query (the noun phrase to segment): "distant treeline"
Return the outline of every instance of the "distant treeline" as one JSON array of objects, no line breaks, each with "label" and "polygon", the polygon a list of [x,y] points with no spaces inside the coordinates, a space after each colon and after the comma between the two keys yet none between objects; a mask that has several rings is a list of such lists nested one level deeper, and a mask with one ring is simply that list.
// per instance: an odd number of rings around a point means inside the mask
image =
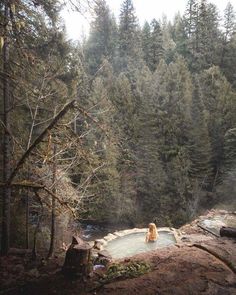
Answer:
[{"label": "distant treeline", "polygon": [[[0,89],[2,94],[0,104],[0,178],[2,223],[1,232],[1,249],[3,254],[7,253],[10,245],[32,247],[36,255],[36,246],[49,249],[49,257],[53,253],[56,240],[62,243],[71,221],[77,218],[90,219],[101,222],[140,224],[154,219],[161,225],[179,225],[189,220],[203,208],[209,207],[222,200],[234,196],[236,145],[236,32],[234,8],[229,2],[220,20],[216,6],[206,1],[188,1],[184,15],[177,15],[170,23],[165,17],[160,21],[155,19],[141,28],[136,17],[132,1],[126,0],[122,4],[118,23],[104,0],[94,1],[94,17],[88,38],[76,45],[66,40],[64,27],[60,19],[61,1],[46,1],[3,0],[0,5],[0,46],[1,54]],[[70,3],[73,8],[82,1],[64,1]]]},{"label": "distant treeline", "polygon": [[217,189],[233,170],[236,152],[236,71],[236,37],[235,14],[233,6],[228,3],[221,19],[215,5],[205,0],[199,1],[193,0],[187,1],[184,15],[177,14],[171,22],[164,17],[161,21],[154,19],[141,28],[131,0],[126,0],[122,3],[118,24],[104,0],[96,1],[95,15],[88,38],[81,46],[80,51],[81,62],[84,68],[84,74],[79,91],[80,102],[86,108],[91,108],[97,119],[105,126],[106,134],[101,130],[94,130],[88,137],[88,144],[96,143],[94,155],[98,161],[106,164],[98,173],[90,190],[96,197],[88,201],[86,215],[106,220],[130,220],[136,222],[142,222],[157,217],[160,223],[181,224],[193,217],[200,209],[211,206],[223,198],[222,192],[217,194]]}]

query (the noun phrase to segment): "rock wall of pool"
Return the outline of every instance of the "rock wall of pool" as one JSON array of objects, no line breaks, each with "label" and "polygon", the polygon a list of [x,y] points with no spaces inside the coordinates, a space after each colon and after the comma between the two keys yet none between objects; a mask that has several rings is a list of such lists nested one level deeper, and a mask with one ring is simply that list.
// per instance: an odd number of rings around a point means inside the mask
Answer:
[{"label": "rock wall of pool", "polygon": [[111,234],[111,233],[106,236],[103,239],[95,240],[102,245],[102,250],[106,250],[110,254],[113,259],[119,259],[132,256],[141,253],[154,250],[160,248],[167,247],[175,244],[179,242],[179,235],[177,230],[172,228],[164,227],[158,229],[159,236],[156,242],[148,243],[145,242],[145,237],[147,232],[147,228],[138,229],[138,228],[124,230],[115,232]]}]

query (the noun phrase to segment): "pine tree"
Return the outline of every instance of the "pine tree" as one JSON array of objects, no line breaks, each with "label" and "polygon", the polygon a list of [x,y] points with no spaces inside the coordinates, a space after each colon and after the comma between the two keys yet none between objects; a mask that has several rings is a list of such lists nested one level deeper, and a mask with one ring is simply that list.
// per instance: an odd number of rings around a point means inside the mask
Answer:
[{"label": "pine tree", "polygon": [[115,86],[113,100],[117,110],[115,121],[119,123],[120,134],[121,150],[121,156],[119,160],[119,169],[121,176],[121,192],[123,196],[126,196],[127,200],[131,200],[133,204],[136,202],[137,194],[137,185],[136,181],[137,165],[135,153],[137,146],[137,127],[138,122],[137,109],[139,106],[136,102],[133,92],[132,88],[132,84],[127,76],[122,72],[118,77],[116,81]]},{"label": "pine tree", "polygon": [[120,18],[119,28],[118,51],[119,57],[117,61],[116,66],[120,71],[125,71],[129,68],[128,72],[132,71],[132,68],[138,68],[140,65],[142,55],[141,48],[141,34],[139,29],[137,20],[133,4],[131,0],[124,0],[121,7]]},{"label": "pine tree", "polygon": [[198,180],[198,185],[202,189],[206,189],[209,184],[211,183],[212,179],[211,153],[211,147],[206,118],[205,114],[205,110],[203,102],[203,97],[200,88],[198,78],[196,77],[194,82],[194,86],[192,103],[191,109],[192,119],[191,133],[189,147],[191,163],[190,170],[190,176],[194,182],[194,179]]},{"label": "pine tree", "polygon": [[194,0],[189,0],[187,4],[185,12],[183,17],[185,32],[187,36],[188,40],[187,45],[188,50],[188,54],[186,57],[188,58],[189,62],[189,63],[194,61],[194,55],[197,50],[198,38],[198,18],[199,12],[198,5],[198,1]]},{"label": "pine tree", "polygon": [[148,22],[145,22],[142,31],[142,44],[143,58],[147,66],[150,67],[151,65],[151,28]]},{"label": "pine tree", "polygon": [[93,108],[94,119],[99,122],[101,129],[95,129],[87,138],[88,148],[92,149],[94,154],[93,165],[95,164],[100,168],[96,174],[96,180],[89,188],[89,192],[97,198],[97,201],[94,203],[93,199],[88,202],[86,209],[90,212],[88,218],[96,218],[97,220],[118,222],[120,218],[126,214],[128,199],[125,206],[125,200],[122,200],[120,178],[120,174],[118,170],[118,160],[120,156],[118,132],[115,129],[115,123],[112,127],[114,120],[115,109],[110,100],[108,94],[107,89],[105,86],[105,78],[98,76],[93,83],[93,88],[90,99],[92,108]]},{"label": "pine tree", "polygon": [[[191,83],[190,76],[187,69],[185,61],[179,57],[175,63],[171,63],[169,66],[162,60],[159,64],[150,83],[146,88],[151,90],[144,92],[145,101],[143,101],[143,106],[149,96],[148,104],[143,111],[145,114],[141,122],[147,122],[144,126],[139,128],[143,143],[142,150],[144,155],[157,163],[155,169],[150,173],[149,169],[141,162],[142,169],[137,170],[147,169],[146,177],[140,180],[140,184],[139,191],[145,196],[144,203],[147,207],[148,202],[147,195],[152,199],[156,196],[157,207],[153,206],[157,212],[163,216],[172,212],[174,206],[178,206],[184,212],[187,206],[186,199],[190,191],[190,183],[188,175],[190,160],[189,160],[187,147],[189,138],[188,130],[190,125]],[[146,191],[144,184],[148,185],[152,182],[153,190],[149,186],[149,195]],[[158,185],[154,187],[153,182],[155,178],[158,179]],[[186,220],[186,216],[180,217]]]},{"label": "pine tree", "polygon": [[89,73],[93,75],[98,71],[101,66],[102,62],[104,58],[112,60],[114,57],[116,47],[117,37],[117,28],[115,18],[111,14],[109,9],[105,1],[106,0],[100,0],[96,2],[94,10],[95,14],[95,18],[91,25],[91,29],[90,33],[85,49],[85,55],[87,60],[88,58],[88,63]]},{"label": "pine tree", "polygon": [[220,38],[219,23],[219,17],[216,6],[212,4],[208,4],[206,0],[201,0],[199,4],[196,0],[192,0],[188,2],[188,4],[184,16],[185,31],[188,39],[187,43],[187,47],[188,51],[186,57],[188,58],[189,64],[192,70],[198,72],[211,66],[219,64],[220,60],[220,49],[219,42]]},{"label": "pine tree", "polygon": [[226,7],[225,11],[224,12],[224,30],[223,35],[222,46],[221,59],[220,66],[223,70],[224,73],[229,81],[235,86],[235,76],[234,71],[236,64],[235,65],[236,51],[236,19],[234,9],[231,3],[229,2]]},{"label": "pine tree", "polygon": [[220,36],[219,31],[219,18],[216,6],[212,4],[207,4],[206,0],[202,0],[199,7],[198,26],[198,41],[196,55],[196,69],[200,70],[211,67],[213,65],[219,64],[219,52],[220,54],[219,45],[219,40]]},{"label": "pine tree", "polygon": [[187,57],[188,53],[187,46],[187,34],[185,30],[184,23],[184,19],[179,15],[181,14],[177,14],[174,19],[173,25],[172,28],[172,34],[173,40],[175,43],[176,44],[175,51],[179,54],[185,57]]},{"label": "pine tree", "polygon": [[190,38],[196,38],[197,29],[198,17],[198,1],[194,0],[189,0],[187,4],[186,9],[184,15],[184,20],[186,33],[189,39]]},{"label": "pine tree", "polygon": [[156,103],[153,99],[152,94],[153,81],[152,74],[148,68],[144,67],[140,72],[137,83],[137,91],[140,97],[140,101],[137,124],[136,128],[137,132],[137,149],[135,154],[137,169],[137,209],[140,215],[144,215],[143,220],[147,221],[163,213],[161,207],[161,200],[165,189],[166,175],[161,162],[158,147],[157,132]]},{"label": "pine tree", "polygon": [[226,173],[230,171],[235,171],[236,163],[236,130],[234,127],[233,129],[229,129],[226,133],[224,139],[224,172]]},{"label": "pine tree", "polygon": [[223,161],[223,157],[224,135],[229,129],[234,127],[235,121],[234,116],[232,111],[235,109],[234,104],[234,96],[231,89],[230,85],[220,71],[218,67],[212,67],[201,74],[200,80],[201,85],[201,89],[203,96],[204,107],[206,111],[207,119],[207,123],[212,149],[212,163],[214,170],[215,181],[218,181],[221,171]]},{"label": "pine tree", "polygon": [[230,39],[231,39],[235,32],[236,28],[236,18],[234,9],[231,3],[229,1],[225,9],[224,14],[224,44],[225,46]]},{"label": "pine tree", "polygon": [[153,72],[155,70],[157,66],[160,61],[164,56],[163,41],[163,36],[161,28],[159,23],[154,19],[153,19],[151,23],[151,42],[150,51],[151,55],[150,68]]},{"label": "pine tree", "polygon": [[176,44],[173,39],[172,32],[172,26],[170,22],[166,20],[168,19],[166,17],[165,15],[162,20],[162,24],[161,29],[162,27],[163,40],[164,58],[167,63],[169,63],[173,61],[176,47]]},{"label": "pine tree", "polygon": [[163,161],[168,161],[170,158],[178,153],[178,147],[184,144],[187,139],[188,127],[190,119],[191,91],[191,80],[184,60],[180,56],[175,63],[171,63],[168,67],[162,60],[154,74],[153,86],[153,95],[155,98],[157,106],[157,113],[161,134],[163,134],[159,137],[164,139],[161,151]]},{"label": "pine tree", "polygon": [[235,166],[236,164],[236,129],[232,128],[227,131],[224,138],[224,161],[222,179],[221,183],[217,187],[217,192],[220,196],[220,202],[229,203],[231,207],[234,204],[235,200],[236,186],[235,188],[236,172]]}]

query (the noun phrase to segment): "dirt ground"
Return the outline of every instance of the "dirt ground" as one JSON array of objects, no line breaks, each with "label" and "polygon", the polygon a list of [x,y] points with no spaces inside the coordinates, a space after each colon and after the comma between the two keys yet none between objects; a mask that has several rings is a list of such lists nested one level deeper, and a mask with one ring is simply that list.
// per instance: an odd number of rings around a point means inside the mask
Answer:
[{"label": "dirt ground", "polygon": [[198,228],[195,221],[191,224],[186,226],[181,229],[184,234],[177,245],[166,248],[140,254],[125,260],[124,263],[128,263],[131,261],[144,261],[151,266],[151,271],[136,278],[128,279],[119,279],[106,284],[98,283],[98,274],[93,274],[85,280],[73,279],[75,280],[67,279],[61,274],[61,267],[63,262],[63,258],[54,260],[45,265],[27,267],[22,265],[21,258],[13,257],[1,258],[0,263],[0,294],[30,294],[52,294],[71,295],[78,294],[83,295],[94,294],[112,294],[117,295],[121,294],[134,295],[165,295],[169,294],[180,295],[196,295],[200,294],[209,295],[236,295],[236,239],[222,238],[215,237]]},{"label": "dirt ground", "polygon": [[[112,294],[116,295],[121,294],[142,294],[146,295],[171,294],[182,295],[206,294],[231,295],[236,294],[236,244],[232,241],[219,241],[211,241],[189,246],[187,245],[180,246],[180,248],[174,247],[168,250],[154,251],[144,255],[137,256],[136,259],[148,261],[153,267],[153,271],[140,277],[132,279],[115,282],[104,286],[97,294]],[[207,249],[214,253],[214,255],[208,252]],[[204,249],[197,248],[198,246],[203,247]]]}]

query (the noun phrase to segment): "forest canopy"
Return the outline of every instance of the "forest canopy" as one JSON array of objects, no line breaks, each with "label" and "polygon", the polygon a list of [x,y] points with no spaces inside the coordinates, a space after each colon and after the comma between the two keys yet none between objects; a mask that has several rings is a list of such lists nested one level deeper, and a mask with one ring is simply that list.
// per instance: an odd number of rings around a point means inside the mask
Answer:
[{"label": "forest canopy", "polygon": [[[171,225],[178,226],[190,220],[198,214],[202,208],[209,208],[220,202],[232,201],[235,197],[236,157],[236,28],[235,9],[230,2],[225,6],[224,17],[220,17],[216,6],[207,0],[187,0],[184,15],[177,14],[173,20],[155,19],[141,26],[135,14],[135,9],[131,0],[123,0],[118,21],[112,14],[105,0],[89,1],[94,14],[88,37],[76,45],[66,39],[65,29],[59,14],[64,4],[60,1],[46,1],[3,0],[0,5],[1,94],[0,107],[0,140],[1,154],[0,161],[1,217],[2,221],[1,236],[1,251],[6,254],[10,246],[17,244],[36,248],[37,235],[43,234],[51,256],[55,246],[55,227],[61,242],[65,237],[60,234],[75,220],[83,219],[106,223],[137,225],[155,220],[161,225]],[[64,1],[80,11],[85,3],[80,2]]]}]

